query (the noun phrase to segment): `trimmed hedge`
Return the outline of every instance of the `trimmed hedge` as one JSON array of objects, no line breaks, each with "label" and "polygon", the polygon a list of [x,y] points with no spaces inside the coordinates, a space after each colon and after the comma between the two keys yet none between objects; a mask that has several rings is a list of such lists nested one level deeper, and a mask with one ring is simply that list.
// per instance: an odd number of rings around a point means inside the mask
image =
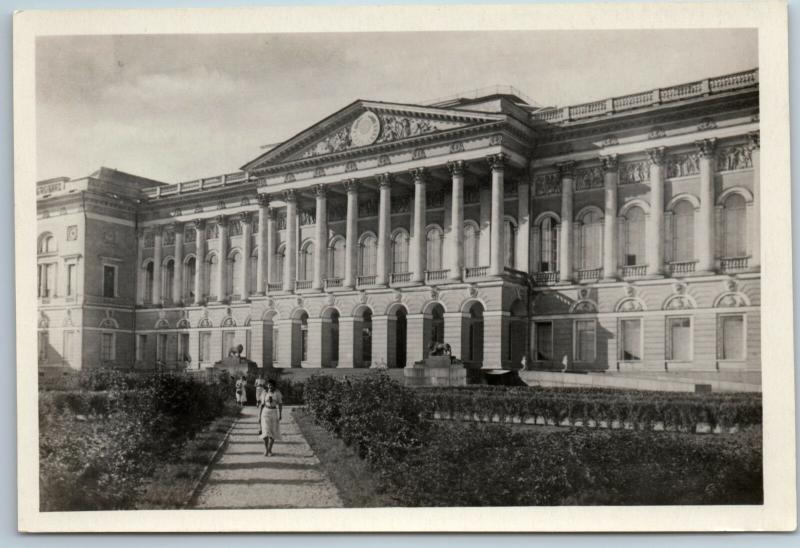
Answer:
[{"label": "trimmed hedge", "polygon": [[[492,425],[434,422],[420,419],[431,412],[429,393],[407,389],[378,372],[372,376],[342,380],[322,376],[309,379],[306,386],[307,408],[317,422],[357,449],[357,453],[372,465],[386,492],[392,493],[399,505],[416,506],[682,504],[759,504],[763,501],[761,431],[758,427],[733,435],[708,437],[677,433],[566,428],[557,431]],[[515,413],[518,396],[504,391],[487,390],[512,398],[506,413]]]},{"label": "trimmed hedge", "polygon": [[40,430],[40,498],[42,511],[89,510],[107,510],[133,508],[142,481],[158,466],[177,458],[186,442],[214,418],[226,412],[232,403],[233,386],[224,381],[211,384],[196,381],[185,375],[159,375],[137,379],[135,389],[128,382],[105,384],[109,389],[102,392],[40,392],[39,422]]},{"label": "trimmed hedge", "polygon": [[630,423],[641,428],[652,429],[656,421],[668,428],[687,429],[692,430],[700,423],[724,427],[761,425],[762,419],[761,394],[724,393],[708,394],[625,391],[596,389],[552,388],[530,387],[518,388],[486,387],[466,387],[462,388],[431,388],[419,389],[419,396],[429,413],[437,412],[454,415],[476,414],[483,419],[490,419],[495,415],[504,420],[518,417],[523,420],[542,417],[550,423],[558,424],[567,419],[571,424],[580,419],[585,425],[588,421]]}]

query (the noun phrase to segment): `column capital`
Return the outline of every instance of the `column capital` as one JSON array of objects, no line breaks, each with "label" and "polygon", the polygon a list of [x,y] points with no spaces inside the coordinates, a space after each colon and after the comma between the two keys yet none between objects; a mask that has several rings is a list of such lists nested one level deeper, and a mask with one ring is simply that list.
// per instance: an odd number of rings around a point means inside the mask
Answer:
[{"label": "column capital", "polygon": [[760,131],[756,130],[747,134],[750,148],[751,150],[760,149]]},{"label": "column capital", "polygon": [[508,155],[502,152],[496,154],[487,156],[486,158],[491,170],[494,171],[503,171],[506,163],[508,159]]},{"label": "column capital", "polygon": [[423,166],[419,168],[416,168],[409,170],[409,174],[410,174],[415,183],[420,182],[420,183],[425,181],[426,170]]},{"label": "column capital", "polygon": [[649,163],[651,164],[660,166],[664,164],[665,158],[665,147],[658,147],[654,148],[648,149],[646,151],[648,158]]},{"label": "column capital", "polygon": [[358,191],[359,187],[359,183],[358,179],[352,178],[346,180],[343,182],[345,189],[347,193],[353,193]]},{"label": "column capital", "polygon": [[462,159],[457,161],[448,161],[447,166],[450,173],[452,177],[458,176],[462,176],[464,172],[465,163]]},{"label": "column capital", "polygon": [[619,163],[617,154],[613,154],[605,156],[601,156],[600,159],[602,163],[602,167],[604,172],[614,172],[618,171]]},{"label": "column capital", "polygon": [[288,203],[296,203],[296,191],[293,189],[288,189],[283,192],[283,199]]},{"label": "column capital", "polygon": [[271,201],[271,198],[269,194],[263,193],[261,193],[257,195],[257,200],[260,206],[264,207],[268,207]]},{"label": "column capital", "polygon": [[320,197],[325,197],[327,194],[327,186],[322,184],[318,184],[313,187],[315,196],[319,198]]},{"label": "column capital", "polygon": [[391,187],[390,186],[394,178],[392,173],[385,173],[379,174],[376,178],[381,188]]},{"label": "column capital", "polygon": [[695,145],[697,148],[698,153],[701,158],[709,158],[713,157],[714,152],[716,144],[716,138],[712,138],[710,139],[706,139],[695,141]]},{"label": "column capital", "polygon": [[556,167],[562,179],[563,178],[574,178],[575,165],[575,161],[568,161],[564,162],[558,163],[557,162]]}]

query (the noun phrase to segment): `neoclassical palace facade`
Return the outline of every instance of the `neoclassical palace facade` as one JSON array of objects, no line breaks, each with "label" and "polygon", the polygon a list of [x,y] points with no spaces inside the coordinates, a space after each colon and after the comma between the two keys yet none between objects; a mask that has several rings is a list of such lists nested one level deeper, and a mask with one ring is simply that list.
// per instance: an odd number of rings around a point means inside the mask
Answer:
[{"label": "neoclassical palace facade", "polygon": [[234,172],[170,185],[105,168],[81,179],[52,179],[38,182],[39,367],[208,367],[239,343],[258,364],[288,367],[401,367],[423,358],[431,341],[446,341],[467,364],[489,368],[527,368],[602,371],[760,372],[759,105],[758,71],[754,70],[562,108],[538,108],[513,89],[496,89],[424,105],[358,100],[257,157]]}]

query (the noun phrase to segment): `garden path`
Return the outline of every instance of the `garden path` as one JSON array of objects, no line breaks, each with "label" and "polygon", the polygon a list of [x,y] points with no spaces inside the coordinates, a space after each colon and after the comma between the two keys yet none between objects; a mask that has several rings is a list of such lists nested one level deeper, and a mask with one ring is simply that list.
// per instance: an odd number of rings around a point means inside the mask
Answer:
[{"label": "garden path", "polygon": [[238,420],[233,426],[228,443],[223,453],[211,469],[208,477],[195,500],[194,508],[203,509],[284,508],[309,508],[344,507],[335,487],[323,470],[318,459],[300,431],[292,415],[291,406],[284,407],[281,425],[282,442],[274,444],[272,457],[263,456],[264,444],[258,436],[257,410],[254,406],[244,408]]}]

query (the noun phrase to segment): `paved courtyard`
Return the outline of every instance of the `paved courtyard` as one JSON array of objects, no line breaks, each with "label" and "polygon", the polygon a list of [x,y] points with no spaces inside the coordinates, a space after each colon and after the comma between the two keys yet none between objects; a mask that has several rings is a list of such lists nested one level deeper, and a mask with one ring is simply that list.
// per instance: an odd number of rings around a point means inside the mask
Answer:
[{"label": "paved courtyard", "polygon": [[246,407],[232,429],[227,447],[212,469],[196,500],[194,508],[203,509],[282,508],[311,508],[344,507],[336,488],[324,472],[319,461],[301,433],[291,413],[291,407],[285,407],[281,427],[283,442],[274,444],[272,457],[265,457],[263,441],[258,437],[257,411],[256,407]]}]

